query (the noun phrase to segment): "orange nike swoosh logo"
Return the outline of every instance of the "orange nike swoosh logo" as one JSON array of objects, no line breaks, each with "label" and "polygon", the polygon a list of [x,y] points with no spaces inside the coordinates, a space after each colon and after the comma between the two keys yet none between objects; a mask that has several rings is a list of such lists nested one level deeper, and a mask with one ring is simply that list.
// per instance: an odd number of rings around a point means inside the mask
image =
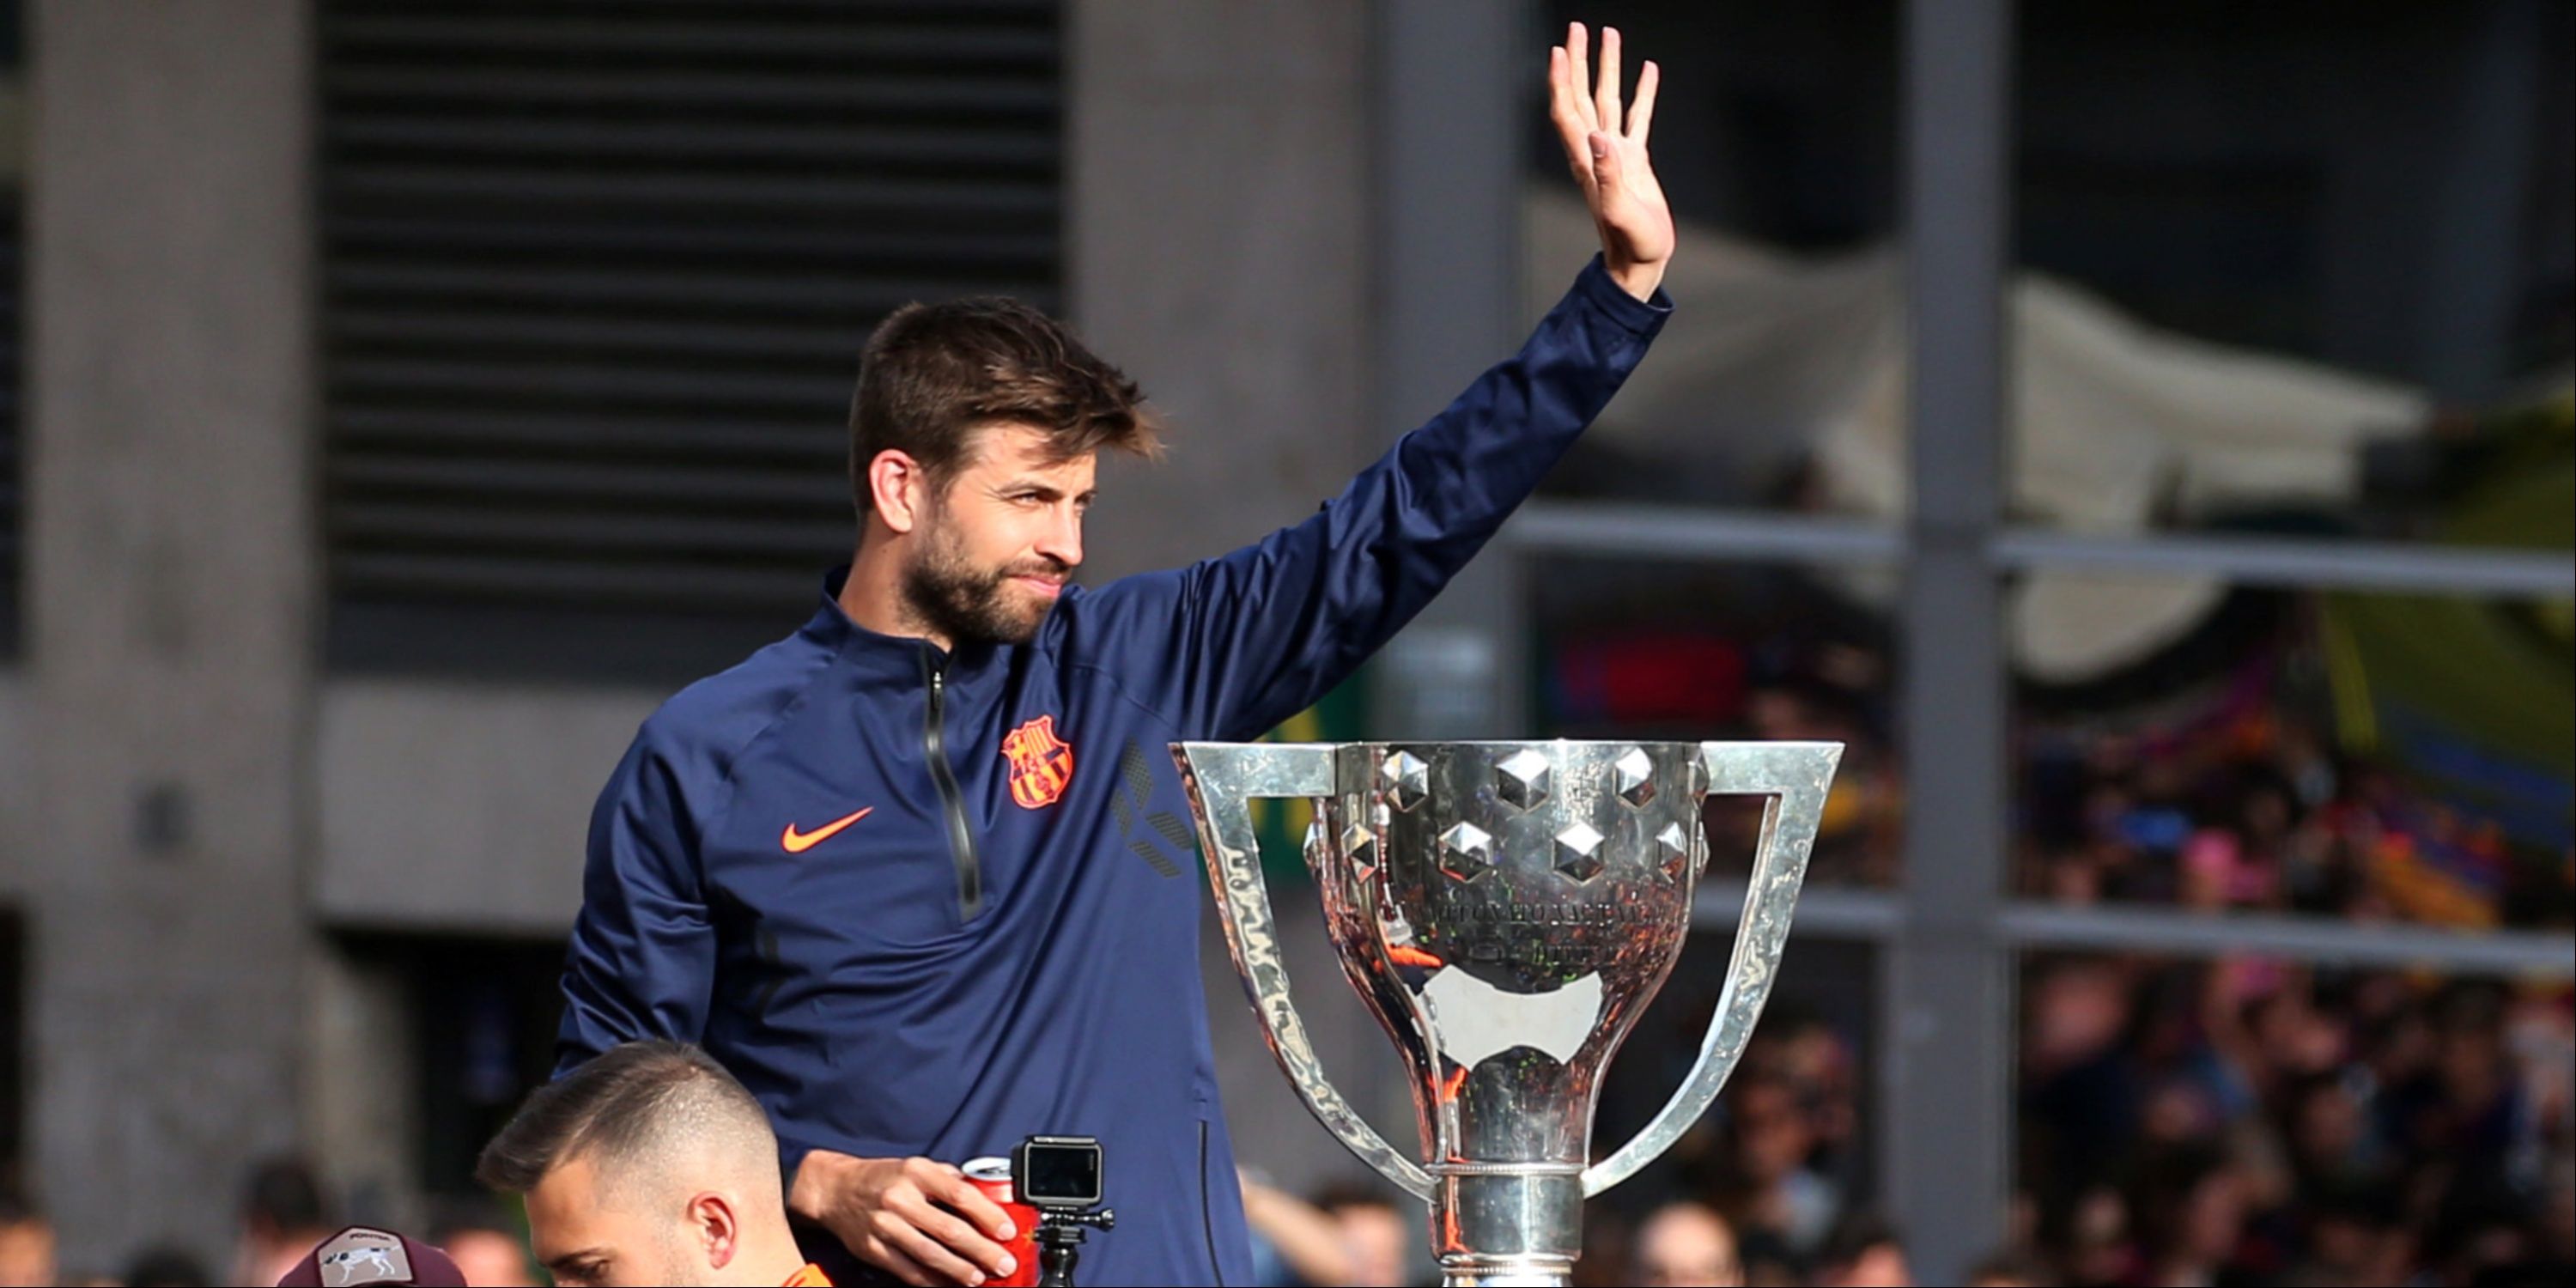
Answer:
[{"label": "orange nike swoosh logo", "polygon": [[809,832],[800,833],[791,822],[782,833],[781,844],[787,853],[800,853],[829,838],[871,813],[874,807],[867,807]]}]

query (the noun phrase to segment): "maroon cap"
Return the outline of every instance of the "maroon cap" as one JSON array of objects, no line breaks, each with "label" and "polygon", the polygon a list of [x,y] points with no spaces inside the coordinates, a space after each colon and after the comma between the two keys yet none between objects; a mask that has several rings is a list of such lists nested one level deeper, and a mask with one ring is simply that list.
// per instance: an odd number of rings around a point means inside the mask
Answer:
[{"label": "maroon cap", "polygon": [[277,1282],[280,1288],[356,1288],[363,1285],[434,1285],[443,1288],[465,1288],[466,1281],[452,1260],[438,1249],[393,1232],[353,1225],[326,1239]]}]

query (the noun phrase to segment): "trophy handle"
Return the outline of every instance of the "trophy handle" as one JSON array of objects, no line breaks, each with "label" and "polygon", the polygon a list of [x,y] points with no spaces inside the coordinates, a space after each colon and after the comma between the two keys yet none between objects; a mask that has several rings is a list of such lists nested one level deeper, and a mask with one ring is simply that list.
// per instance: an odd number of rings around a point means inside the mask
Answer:
[{"label": "trophy handle", "polygon": [[1254,797],[1328,798],[1338,794],[1334,744],[1250,744],[1178,743],[1174,753],[1199,826],[1220,921],[1232,959],[1276,1059],[1294,1089],[1316,1118],[1359,1158],[1399,1187],[1427,1201],[1434,1183],[1420,1165],[1396,1151],[1345,1100],[1327,1080],[1290,998],[1288,972],[1280,950],[1259,856],[1257,835],[1248,803]]},{"label": "trophy handle", "polygon": [[1687,1077],[1658,1115],[1622,1148],[1582,1173],[1582,1193],[1588,1198],[1612,1188],[1661,1155],[1706,1112],[1740,1060],[1750,1034],[1770,994],[1842,744],[1819,742],[1704,742],[1701,757],[1711,793],[1768,795],[1755,863],[1723,989],[1696,1061]]}]

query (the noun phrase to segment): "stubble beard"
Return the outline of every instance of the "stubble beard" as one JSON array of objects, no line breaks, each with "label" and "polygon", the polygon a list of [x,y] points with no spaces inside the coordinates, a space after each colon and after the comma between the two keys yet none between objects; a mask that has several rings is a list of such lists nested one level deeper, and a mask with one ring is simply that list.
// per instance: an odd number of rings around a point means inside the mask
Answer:
[{"label": "stubble beard", "polygon": [[[952,646],[973,643],[1020,645],[1033,640],[1051,604],[1041,603],[1033,609],[1014,605],[1008,593],[1010,579],[1024,570],[1009,568],[982,570],[971,564],[953,527],[933,525],[920,555],[904,569],[902,587],[908,611],[931,631],[948,639]],[[1031,575],[1063,576],[1067,570],[1052,566]]]}]

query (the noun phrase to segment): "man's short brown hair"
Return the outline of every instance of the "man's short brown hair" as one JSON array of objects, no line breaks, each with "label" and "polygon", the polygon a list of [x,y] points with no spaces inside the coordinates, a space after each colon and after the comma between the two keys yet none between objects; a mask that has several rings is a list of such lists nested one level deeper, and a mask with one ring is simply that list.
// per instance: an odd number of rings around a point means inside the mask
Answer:
[{"label": "man's short brown hair", "polygon": [[525,1194],[574,1156],[590,1153],[611,1166],[637,1162],[680,1141],[703,1151],[741,1153],[765,1169],[774,1156],[775,1142],[765,1113],[746,1089],[716,1061],[696,1047],[668,1041],[635,1041],[616,1046],[535,1091],[479,1156],[475,1177],[490,1189]]},{"label": "man's short brown hair", "polygon": [[941,488],[967,461],[974,429],[1000,421],[1046,431],[1051,462],[1071,461],[1109,447],[1149,458],[1160,454],[1159,427],[1135,381],[1082,346],[1060,323],[1024,303],[1004,297],[974,297],[936,304],[907,304],[881,322],[867,344],[852,405],[850,470],[857,509],[865,515],[873,504],[867,469],[880,452],[899,449],[919,463],[935,488]]}]

